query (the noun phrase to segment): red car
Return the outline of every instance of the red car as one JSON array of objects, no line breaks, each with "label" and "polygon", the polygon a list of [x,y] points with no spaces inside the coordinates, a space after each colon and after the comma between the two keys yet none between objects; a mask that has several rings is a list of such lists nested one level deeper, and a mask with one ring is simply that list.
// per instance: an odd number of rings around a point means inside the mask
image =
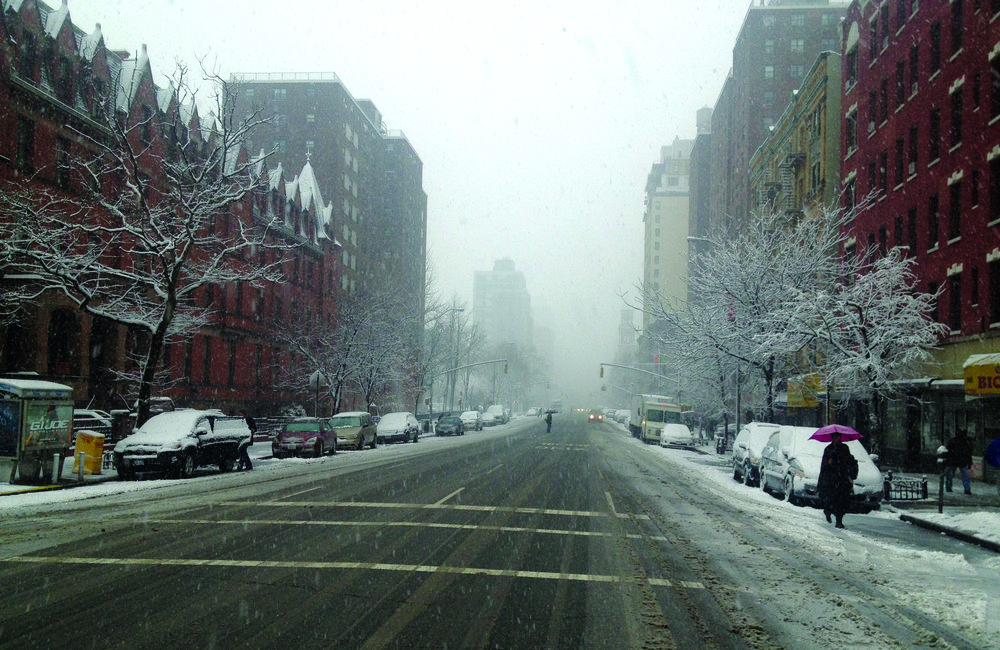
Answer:
[{"label": "red car", "polygon": [[337,450],[337,434],[336,429],[330,427],[327,421],[317,418],[301,417],[286,423],[282,429],[272,441],[272,454],[274,458],[282,458],[292,456],[305,456],[320,457],[327,453],[336,454]]}]

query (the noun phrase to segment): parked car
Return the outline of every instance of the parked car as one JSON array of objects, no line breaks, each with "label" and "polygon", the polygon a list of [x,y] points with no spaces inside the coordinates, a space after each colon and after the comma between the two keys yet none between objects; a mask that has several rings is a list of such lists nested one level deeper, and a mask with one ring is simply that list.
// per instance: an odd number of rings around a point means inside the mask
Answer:
[{"label": "parked car", "polygon": [[481,413],[476,410],[470,410],[462,413],[460,417],[465,429],[478,431],[483,429],[483,418]]},{"label": "parked car", "polygon": [[284,458],[292,456],[305,456],[320,457],[328,453],[337,454],[337,435],[336,430],[329,426],[325,419],[310,417],[299,417],[286,423],[272,440],[272,454],[274,458]]},{"label": "parked car", "polygon": [[241,448],[251,444],[251,433],[243,417],[238,416],[230,417],[217,410],[202,410],[182,409],[156,415],[148,420],[135,432],[117,443],[113,452],[113,465],[122,480],[131,480],[139,472],[159,472],[176,477],[189,478],[199,466],[217,465],[222,472],[230,471],[238,460]]},{"label": "parked car", "polygon": [[483,413],[482,414],[482,422],[484,427],[491,427],[500,424],[495,414],[488,411]]},{"label": "parked car", "polygon": [[660,433],[660,446],[664,447],[677,446],[690,446],[694,444],[694,437],[687,425],[676,423],[665,423]]},{"label": "parked car", "polygon": [[75,447],[76,433],[81,430],[85,430],[104,435],[106,438],[112,434],[112,419],[110,414],[102,410],[90,409],[74,409],[72,423],[72,433],[70,443],[70,448]]},{"label": "parked car", "polygon": [[[760,488],[784,498],[794,504],[809,502],[819,503],[817,484],[823,453],[827,443],[809,439],[817,428],[807,427],[782,426],[770,437],[762,452]],[[879,508],[883,493],[883,482],[881,473],[859,441],[845,442],[858,463],[859,471],[854,483],[852,505],[863,513]]]},{"label": "parked car", "polygon": [[495,424],[506,424],[509,420],[508,413],[502,405],[498,404],[495,404],[488,407],[486,413],[494,414]]},{"label": "parked car", "polygon": [[623,424],[627,426],[630,421],[630,411],[627,409],[618,409],[615,411],[614,420],[617,422]]},{"label": "parked car", "polygon": [[445,435],[464,435],[464,425],[461,417],[455,416],[447,416],[440,419],[439,420],[436,427],[436,435],[442,436]]},{"label": "parked car", "polygon": [[779,425],[759,422],[750,422],[737,435],[733,444],[732,454],[733,476],[734,480],[742,481],[746,485],[751,486],[759,484],[760,478],[760,470],[761,454],[771,435],[778,430]]},{"label": "parked car", "polygon": [[338,447],[344,446],[362,450],[367,445],[371,448],[377,447],[377,427],[369,413],[362,411],[340,412],[328,420],[328,426],[334,430]]},{"label": "parked car", "polygon": [[525,412],[526,417],[538,417],[540,413],[540,409],[537,407],[531,407]]},{"label": "parked car", "polygon": [[413,413],[407,412],[394,412],[383,415],[379,422],[377,430],[378,439],[380,443],[390,441],[417,442],[419,437],[420,425]]}]

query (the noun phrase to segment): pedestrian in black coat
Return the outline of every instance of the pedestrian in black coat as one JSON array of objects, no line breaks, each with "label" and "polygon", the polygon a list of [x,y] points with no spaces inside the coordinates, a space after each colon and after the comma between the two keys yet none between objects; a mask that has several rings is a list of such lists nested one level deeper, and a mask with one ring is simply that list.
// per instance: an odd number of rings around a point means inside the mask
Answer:
[{"label": "pedestrian in black coat", "polygon": [[954,436],[946,443],[947,451],[945,458],[945,488],[947,492],[951,492],[955,469],[959,470],[965,494],[971,495],[971,483],[968,471],[972,463],[972,445],[965,429],[959,429]]},{"label": "pedestrian in black coat", "polygon": [[858,465],[850,450],[842,440],[841,432],[833,432],[831,442],[824,451],[817,487],[819,494],[824,506],[824,513],[828,522],[831,522],[831,513],[836,519],[836,528],[844,528],[842,519],[848,508],[853,491],[853,482],[858,476]]},{"label": "pedestrian in black coat", "polygon": [[242,445],[239,449],[239,457],[237,465],[237,471],[246,470],[252,470],[253,466],[250,458],[248,454],[248,447],[253,444],[253,438],[257,429],[255,421],[252,417],[248,416],[244,410],[240,410],[239,414],[244,417],[251,435],[248,445]]}]

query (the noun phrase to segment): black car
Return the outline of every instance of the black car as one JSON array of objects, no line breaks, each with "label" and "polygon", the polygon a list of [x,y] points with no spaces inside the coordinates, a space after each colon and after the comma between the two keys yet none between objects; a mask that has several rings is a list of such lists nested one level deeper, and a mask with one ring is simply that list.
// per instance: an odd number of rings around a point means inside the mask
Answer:
[{"label": "black car", "polygon": [[436,434],[440,436],[445,435],[464,435],[464,426],[460,417],[454,416],[447,416],[439,419],[436,428]]}]

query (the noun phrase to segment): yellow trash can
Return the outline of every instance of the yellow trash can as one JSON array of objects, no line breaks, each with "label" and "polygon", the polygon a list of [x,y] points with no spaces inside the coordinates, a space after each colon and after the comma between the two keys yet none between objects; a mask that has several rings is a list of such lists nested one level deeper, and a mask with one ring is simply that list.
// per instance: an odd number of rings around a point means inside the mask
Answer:
[{"label": "yellow trash can", "polygon": [[76,444],[74,452],[73,474],[79,473],[80,452],[84,452],[83,474],[96,475],[101,474],[103,455],[103,449],[105,436],[88,430],[80,430],[76,436]]}]

